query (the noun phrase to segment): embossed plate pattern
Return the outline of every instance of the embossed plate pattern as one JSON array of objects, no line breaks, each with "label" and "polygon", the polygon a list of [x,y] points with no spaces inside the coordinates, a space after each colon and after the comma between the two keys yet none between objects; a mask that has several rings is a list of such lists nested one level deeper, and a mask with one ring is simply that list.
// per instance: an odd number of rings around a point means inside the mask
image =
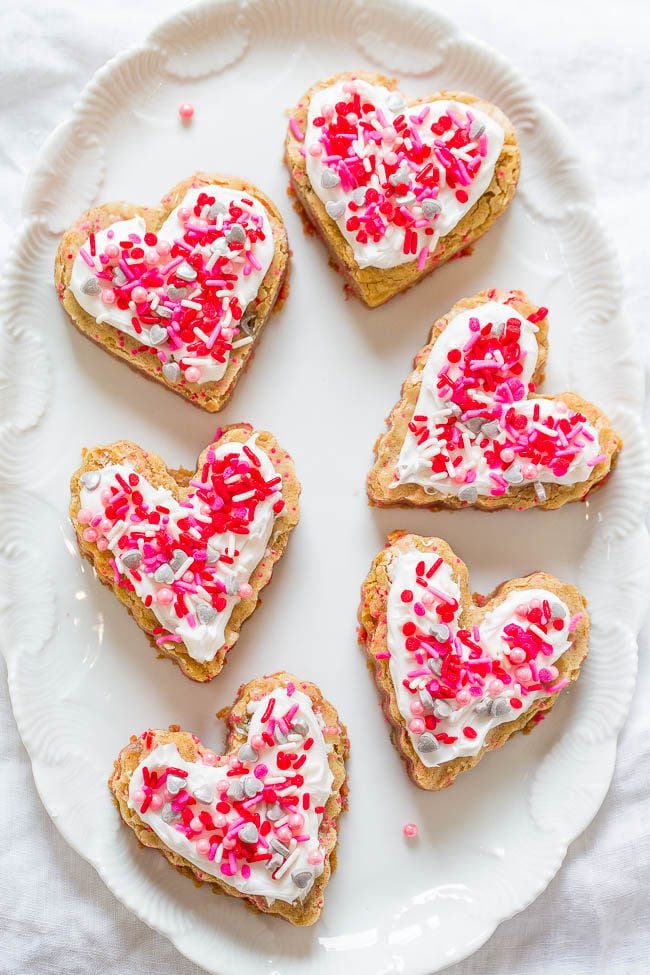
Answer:
[{"label": "embossed plate pattern", "polygon": [[[333,973],[343,966],[361,971],[419,973],[437,970],[479,948],[498,923],[529,904],[554,876],[571,841],[594,816],[607,789],[635,675],[637,631],[646,608],[649,549],[644,524],[650,469],[640,419],[643,377],[630,326],[620,317],[620,281],[611,243],[599,224],[595,199],[569,135],[507,61],[416,0],[312,3],[299,0],[225,0],[198,5],[161,25],[143,44],[114,59],[99,72],[44,147],[24,193],[23,220],[3,282],[1,475],[5,527],[0,552],[9,576],[1,610],[12,702],[42,800],[63,835],[96,869],[116,896],[209,972]],[[215,421],[145,382],[78,336],[57,303],[50,275],[58,235],[78,213],[99,199],[128,198],[149,204],[195,167],[234,173],[256,181],[282,206],[295,256],[290,298],[270,326],[223,419],[269,427],[292,452],[304,487],[304,517],[259,611],[250,621],[224,673],[210,686],[193,686],[168,664],[156,661],[133,623],[78,558],[66,515],[68,479],[83,446],[127,436],[163,454],[171,465],[190,465],[214,432]],[[283,666],[319,683],[348,724],[352,742],[350,811],[342,820],[339,866],[328,889],[325,913],[315,929],[297,930],[194,887],[136,844],[110,802],[106,782],[113,758],[131,733],[177,721],[217,748],[223,737],[214,716],[244,679]],[[386,733],[354,634],[358,588],[387,531],[399,527],[445,537],[471,567],[473,588],[486,592],[505,578],[542,567],[580,585],[589,598],[594,621],[592,651],[580,680],[533,736],[515,740],[446,793],[423,795],[408,782]],[[518,130],[524,163],[520,191],[510,211],[478,245],[472,258],[454,261],[409,294],[372,313],[345,297],[318,241],[306,237],[285,193],[287,177],[281,162],[285,109],[317,78],[358,66],[397,74],[405,90],[419,95],[443,86],[471,90],[503,106]],[[372,444],[432,321],[460,297],[491,285],[523,288],[552,313],[548,389],[574,388],[606,409],[626,441],[617,472],[591,500],[553,513],[497,514],[370,511],[363,486]],[[181,101],[195,103],[192,125],[181,127],[176,110]],[[409,845],[400,831],[407,819],[419,823],[420,839]]]}]

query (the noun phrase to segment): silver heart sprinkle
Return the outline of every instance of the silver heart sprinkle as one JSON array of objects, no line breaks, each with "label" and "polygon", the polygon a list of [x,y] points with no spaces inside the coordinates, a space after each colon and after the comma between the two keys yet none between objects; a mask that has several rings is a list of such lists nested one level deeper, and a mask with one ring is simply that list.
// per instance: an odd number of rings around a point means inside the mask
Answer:
[{"label": "silver heart sprinkle", "polygon": [[187,289],[184,287],[177,287],[173,285],[169,285],[167,289],[167,295],[169,299],[173,301],[177,301],[183,299],[187,293]]},{"label": "silver heart sprinkle", "polygon": [[130,569],[135,569],[142,563],[142,555],[139,550],[135,549],[126,552],[121,558],[123,564]]},{"label": "silver heart sprinkle", "polygon": [[176,812],[172,808],[171,804],[168,803],[163,806],[161,813],[161,817],[165,823],[169,823],[178,816],[181,814]]},{"label": "silver heart sprinkle", "polygon": [[234,223],[226,233],[226,238],[229,243],[244,243],[246,239],[246,233],[243,227],[239,223]]},{"label": "silver heart sprinkle", "polygon": [[113,273],[112,284],[117,287],[121,287],[127,282],[127,278],[123,271],[120,267],[114,267]]},{"label": "silver heart sprinkle", "polygon": [[196,280],[197,276],[197,271],[188,263],[184,261],[175,269],[175,275],[183,281],[192,282]]},{"label": "silver heart sprinkle", "polygon": [[307,887],[312,878],[312,873],[307,870],[293,872],[291,876],[294,883],[298,888],[303,889]]},{"label": "silver heart sprinkle", "polygon": [[523,483],[524,478],[519,465],[515,462],[502,473],[504,478],[510,485],[518,485]]},{"label": "silver heart sprinkle", "polygon": [[200,802],[208,804],[214,800],[215,796],[213,787],[206,783],[203,783],[194,789],[193,793],[195,798]]},{"label": "silver heart sprinkle", "polygon": [[258,835],[258,830],[254,823],[248,821],[241,829],[238,834],[240,840],[248,844],[253,844],[257,843],[259,834]]},{"label": "silver heart sprinkle", "polygon": [[186,553],[180,549],[174,549],[171,558],[168,562],[175,573],[184,563],[187,559]]},{"label": "silver heart sprinkle", "polygon": [[510,708],[508,702],[502,698],[498,698],[492,702],[491,707],[491,712],[493,716],[499,717],[504,715],[509,712]]},{"label": "silver heart sprinkle", "polygon": [[432,710],[434,702],[432,696],[426,688],[421,688],[418,693],[419,698],[422,705],[426,710]]},{"label": "silver heart sprinkle", "polygon": [[180,377],[180,366],[175,362],[165,362],[162,367],[162,372],[165,378],[171,383],[176,383]]},{"label": "silver heart sprinkle", "polygon": [[99,471],[94,470],[92,471],[87,471],[82,474],[80,479],[85,488],[90,491],[94,491],[98,486],[101,480],[101,475]]},{"label": "silver heart sprinkle", "polygon": [[196,611],[196,614],[200,623],[204,625],[208,625],[213,622],[217,615],[217,610],[212,606],[206,603],[200,603]]},{"label": "silver heart sprinkle", "polygon": [[210,221],[215,221],[218,215],[226,213],[226,208],[224,204],[220,202],[216,202],[211,205],[209,210],[207,216]]},{"label": "silver heart sprinkle", "polygon": [[439,699],[434,702],[434,716],[439,719],[443,719],[449,717],[452,712],[451,706],[445,701]]},{"label": "silver heart sprinkle", "polygon": [[168,334],[167,329],[157,324],[153,324],[149,330],[148,337],[151,344],[155,346],[164,344],[168,339]]},{"label": "silver heart sprinkle", "polygon": [[266,812],[267,818],[271,821],[276,821],[281,818],[284,814],[282,807],[278,803],[274,803],[267,806],[267,810]]},{"label": "silver heart sprinkle", "polygon": [[473,139],[479,138],[485,131],[485,125],[478,119],[474,119],[470,125],[469,134],[470,138]]},{"label": "silver heart sprinkle", "polygon": [[82,292],[87,295],[94,296],[100,294],[101,290],[100,282],[96,278],[88,277],[81,287]]},{"label": "silver heart sprinkle", "polygon": [[494,420],[483,424],[482,429],[482,433],[490,439],[494,439],[499,436],[500,431],[500,427],[498,421]]},{"label": "silver heart sprinkle", "polygon": [[321,184],[323,188],[330,189],[339,185],[341,181],[339,176],[333,169],[325,169],[321,178]]},{"label": "silver heart sprinkle", "polygon": [[207,557],[206,559],[207,563],[214,563],[218,561],[220,557],[220,553],[213,547],[209,543],[207,546]]},{"label": "silver heart sprinkle", "polygon": [[450,633],[449,628],[443,623],[432,623],[429,629],[430,634],[440,643],[444,643],[448,641]]},{"label": "silver heart sprinkle", "polygon": [[256,761],[258,757],[258,753],[249,742],[245,742],[238,751],[238,757],[241,762],[252,762]]},{"label": "silver heart sprinkle", "polygon": [[244,787],[246,794],[250,799],[263,790],[264,786],[262,782],[254,775],[247,775],[244,780]]},{"label": "silver heart sprinkle", "polygon": [[283,863],[283,859],[281,855],[276,853],[272,857],[271,859],[265,862],[265,869],[271,873]]},{"label": "silver heart sprinkle", "polygon": [[243,784],[240,779],[234,779],[227,790],[228,797],[239,801],[243,800],[245,796]]},{"label": "silver heart sprinkle", "polygon": [[439,747],[439,743],[435,737],[435,736],[425,731],[420,737],[418,741],[418,746],[419,750],[426,753],[437,750]]},{"label": "silver heart sprinkle", "polygon": [[341,218],[345,212],[346,206],[343,201],[327,201],[326,206],[326,210],[328,214],[333,220],[337,220]]},{"label": "silver heart sprinkle", "polygon": [[405,102],[403,96],[398,92],[394,92],[388,97],[387,104],[391,111],[396,112],[400,110],[405,106]]},{"label": "silver heart sprinkle", "polygon": [[421,205],[422,211],[425,218],[431,219],[442,211],[441,205],[436,200],[430,199],[425,199]]},{"label": "silver heart sprinkle", "polygon": [[293,722],[292,731],[301,736],[306,737],[308,733],[308,725],[303,721],[299,719]]},{"label": "silver heart sprinkle", "polygon": [[157,568],[154,574],[154,579],[157,583],[166,584],[173,582],[174,578],[174,573],[169,565],[165,563]]},{"label": "silver heart sprinkle", "polygon": [[185,779],[181,777],[173,775],[168,775],[165,784],[168,792],[172,795],[177,795],[184,786],[185,782]]},{"label": "silver heart sprinkle", "polygon": [[458,496],[460,501],[469,504],[475,503],[478,497],[478,489],[472,484],[465,484],[459,491]]},{"label": "silver heart sprinkle", "polygon": [[499,339],[503,336],[505,329],[505,322],[500,322],[492,325],[490,332],[491,336]]}]

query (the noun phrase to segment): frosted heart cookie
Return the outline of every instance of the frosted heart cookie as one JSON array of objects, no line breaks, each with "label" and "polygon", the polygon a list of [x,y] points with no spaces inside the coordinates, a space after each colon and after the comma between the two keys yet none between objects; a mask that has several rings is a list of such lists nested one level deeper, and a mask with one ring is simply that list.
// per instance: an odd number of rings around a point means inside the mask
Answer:
[{"label": "frosted heart cookie", "polygon": [[224,428],[218,440],[201,453],[195,472],[168,469],[161,458],[125,440],[85,451],[82,465],[72,477],[70,514],[81,554],[91,562],[99,579],[115,593],[160,653],[172,658],[189,678],[206,682],[221,671],[227,653],[237,641],[242,623],[255,610],[261,589],[268,583],[299,517],[298,499],[300,490],[291,459],[271,434],[243,424]]},{"label": "frosted heart cookie", "polygon": [[288,243],[281,215],[271,200],[251,183],[228,177],[198,173],[175,186],[156,207],[143,207],[124,202],[108,203],[89,210],[62,236],[55,263],[55,280],[62,304],[77,328],[111,354],[209,412],[220,410],[229,398],[238,379],[252,357],[255,346],[281,292],[288,268]]},{"label": "frosted heart cookie", "polygon": [[548,346],[546,309],[533,305],[521,291],[499,291],[493,289],[460,301],[434,325],[427,345],[415,356],[414,369],[402,387],[402,396],[387,420],[388,429],[375,444],[376,461],[367,479],[368,498],[377,505],[409,505],[431,509],[473,506],[485,509],[509,507],[519,510],[534,506],[551,509],[582,498],[609,475],[622,444],[603,411],[571,391],[551,396],[536,395],[536,387],[543,379]]},{"label": "frosted heart cookie", "polygon": [[475,766],[487,752],[502,746],[517,731],[527,732],[551,710],[561,690],[577,678],[588,651],[590,626],[584,598],[576,588],[540,571],[502,584],[488,597],[471,596],[468,569],[443,540],[398,532],[389,535],[387,547],[375,559],[363,585],[359,612],[360,638],[381,697],[382,707],[391,728],[391,738],[416,786],[433,791],[451,785],[458,774]]},{"label": "frosted heart cookie", "polygon": [[177,730],[149,730],[122,749],[109,782],[121,815],[143,845],[159,850],[176,869],[265,913],[277,915],[299,926],[316,922],[322,912],[324,891],[335,865],[339,816],[347,801],[345,761],[350,750],[346,731],[333,707],[315,686],[287,673],[278,673],[243,685],[228,716],[228,736],[224,754],[217,755],[189,733]]},{"label": "frosted heart cookie", "polygon": [[483,235],[514,198],[521,161],[512,124],[496,106],[467,93],[442,91],[416,99],[407,99],[398,91],[396,82],[375,73],[342,73],[314,85],[291,112],[284,149],[294,193],[353,290],[370,308],[381,304],[418,281]]}]

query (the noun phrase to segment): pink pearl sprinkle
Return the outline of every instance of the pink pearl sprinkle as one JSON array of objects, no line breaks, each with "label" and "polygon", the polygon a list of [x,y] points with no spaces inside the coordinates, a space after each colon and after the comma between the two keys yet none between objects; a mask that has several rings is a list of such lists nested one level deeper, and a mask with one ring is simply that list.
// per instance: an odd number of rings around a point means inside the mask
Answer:
[{"label": "pink pearl sprinkle", "polygon": [[215,753],[210,751],[204,753],[202,758],[203,764],[210,766],[214,766],[217,761],[217,757]]},{"label": "pink pearl sprinkle", "polygon": [[499,679],[494,679],[489,682],[487,689],[488,693],[492,696],[498,696],[503,690],[504,686],[503,682]]},{"label": "pink pearl sprinkle", "polygon": [[239,587],[238,594],[240,598],[248,598],[252,593],[252,587],[247,583],[241,583],[243,584]]},{"label": "pink pearl sprinkle", "polygon": [[530,464],[526,464],[522,466],[521,470],[523,477],[527,480],[533,480],[537,477],[538,473],[538,468],[534,465]]},{"label": "pink pearl sprinkle", "polygon": [[106,539],[102,538],[97,541],[97,548],[101,551],[106,551],[108,548],[108,542]]},{"label": "pink pearl sprinkle", "polygon": [[201,376],[201,369],[195,366],[191,366],[185,370],[185,377],[187,381],[193,383],[198,381]]},{"label": "pink pearl sprinkle", "polygon": [[174,599],[174,594],[171,589],[166,587],[162,587],[156,595],[156,599],[160,604],[164,605],[168,605],[172,603]]},{"label": "pink pearl sprinkle", "polygon": [[133,798],[136,803],[143,803],[145,796],[145,794],[140,788],[133,793]]},{"label": "pink pearl sprinkle", "polygon": [[187,120],[191,119],[194,113],[194,106],[190,103],[182,103],[178,109],[179,115],[182,119]]},{"label": "pink pearl sprinkle", "polygon": [[162,256],[166,256],[170,254],[171,250],[171,244],[169,241],[162,239],[164,240],[158,240],[155,247],[156,251]]},{"label": "pink pearl sprinkle", "polygon": [[318,849],[310,851],[307,857],[307,860],[310,864],[315,865],[322,863],[324,859],[324,855],[321,850]]},{"label": "pink pearl sprinkle", "polygon": [[251,744],[254,749],[258,752],[262,750],[265,744],[264,740],[262,736],[258,734],[251,736]]},{"label": "pink pearl sprinkle", "polygon": [[197,852],[202,855],[206,855],[209,851],[210,847],[210,843],[208,839],[199,839],[196,844]]},{"label": "pink pearl sprinkle", "polygon": [[426,728],[425,722],[422,718],[416,717],[411,720],[409,724],[409,730],[414,734],[423,734]]},{"label": "pink pearl sprinkle", "polygon": [[523,666],[517,668],[515,672],[515,676],[518,681],[525,683],[531,680],[532,674],[531,670],[529,666]]},{"label": "pink pearl sprinkle", "polygon": [[137,286],[131,291],[131,296],[133,300],[136,304],[140,304],[146,301],[148,294],[146,288],[141,286]]},{"label": "pink pearl sprinkle", "polygon": [[233,849],[236,844],[236,836],[226,836],[223,840],[223,845],[224,849],[229,850]]},{"label": "pink pearl sprinkle", "polygon": [[456,700],[459,704],[464,705],[470,702],[471,698],[470,692],[464,689],[460,689],[456,694]]},{"label": "pink pearl sprinkle", "polygon": [[106,245],[105,252],[107,254],[105,255],[111,259],[115,259],[119,257],[120,251],[119,247],[116,244],[110,243]]},{"label": "pink pearl sprinkle", "polygon": [[107,305],[111,305],[115,303],[116,299],[115,292],[111,289],[103,289],[101,293],[101,299],[103,303]]},{"label": "pink pearl sprinkle", "polygon": [[92,511],[86,508],[82,508],[78,511],[77,518],[80,524],[89,524],[93,517]]},{"label": "pink pearl sprinkle", "polygon": [[194,817],[190,822],[190,828],[195,832],[199,832],[203,830],[203,825],[201,821],[198,817]]},{"label": "pink pearl sprinkle", "polygon": [[421,716],[424,712],[424,707],[419,699],[414,699],[410,704],[410,708],[411,714],[417,717]]},{"label": "pink pearl sprinkle", "polygon": [[289,827],[285,825],[280,828],[277,832],[278,839],[282,842],[286,843],[291,841],[292,837],[291,831]]},{"label": "pink pearl sprinkle", "polygon": [[262,763],[259,764],[254,767],[254,773],[255,777],[261,780],[268,774],[268,767]]},{"label": "pink pearl sprinkle", "polygon": [[524,650],[520,648],[515,648],[511,650],[509,655],[510,659],[513,664],[518,664],[523,663],[526,659],[526,654]]},{"label": "pink pearl sprinkle", "polygon": [[289,815],[288,822],[289,828],[293,831],[299,831],[302,827],[304,823],[304,817],[299,813],[294,813]]},{"label": "pink pearl sprinkle", "polygon": [[224,814],[220,813],[216,813],[213,817],[213,821],[218,829],[222,829],[226,827],[228,822],[227,818]]},{"label": "pink pearl sprinkle", "polygon": [[84,530],[83,535],[84,539],[89,542],[93,542],[97,541],[98,535],[97,531],[94,529],[89,527]]},{"label": "pink pearl sprinkle", "polygon": [[403,835],[409,839],[413,839],[417,837],[419,833],[419,827],[414,823],[406,823],[403,828]]},{"label": "pink pearl sprinkle", "polygon": [[151,808],[155,810],[159,810],[163,804],[163,799],[161,795],[156,794],[152,796],[151,803]]},{"label": "pink pearl sprinkle", "polygon": [[500,456],[502,461],[509,464],[513,461],[515,456],[514,451],[510,448],[504,448],[501,452]]}]

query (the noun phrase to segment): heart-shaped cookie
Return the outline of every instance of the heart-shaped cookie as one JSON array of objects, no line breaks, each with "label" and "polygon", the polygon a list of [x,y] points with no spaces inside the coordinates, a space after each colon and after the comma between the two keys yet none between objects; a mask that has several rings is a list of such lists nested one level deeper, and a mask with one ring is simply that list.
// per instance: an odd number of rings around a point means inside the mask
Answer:
[{"label": "heart-shaped cookie", "polygon": [[489,597],[471,596],[467,568],[443,540],[398,532],[389,535],[388,546],[375,559],[363,585],[359,612],[360,634],[391,729],[391,737],[415,785],[432,791],[451,785],[458,774],[475,766],[487,752],[499,747],[518,731],[528,731],[551,710],[562,688],[577,678],[588,649],[590,629],[585,600],[576,588],[542,572],[501,584]]},{"label": "heart-shaped cookie", "polygon": [[270,433],[243,424],[224,428],[217,441],[202,451],[195,472],[168,469],[161,458],[125,440],[86,451],[81,468],[72,476],[70,513],[81,553],[91,562],[100,580],[115,591],[158,651],[174,660],[188,677],[198,681],[209,680],[221,671],[227,653],[237,641],[242,623],[255,609],[261,589],[270,581],[274,566],[284,552],[290,532],[298,522],[300,489],[291,459]]},{"label": "heart-shaped cookie", "polygon": [[511,507],[519,510],[530,507],[556,508],[569,501],[581,500],[608,476],[622,443],[603,412],[571,391],[552,396],[535,396],[535,386],[543,380],[547,351],[547,309],[532,305],[522,292],[491,289],[457,303],[448,314],[434,324],[428,344],[415,357],[414,370],[403,385],[402,396],[387,421],[388,429],[375,444],[376,461],[366,482],[370,501],[379,505],[411,505],[434,510],[443,507],[458,508],[470,505],[485,509]]},{"label": "heart-shaped cookie", "polygon": [[124,202],[104,204],[87,211],[62,237],[55,263],[55,280],[61,301],[77,328],[111,354],[210,412],[220,410],[229,398],[238,379],[251,358],[257,340],[281,292],[288,268],[288,242],[280,213],[270,199],[254,186],[239,179],[198,173],[175,186],[157,207],[147,208]]},{"label": "heart-shaped cookie", "polygon": [[319,918],[323,905],[323,893],[335,864],[338,818],[347,801],[345,761],[350,750],[346,731],[333,707],[315,686],[285,672],[255,680],[240,688],[235,704],[218,715],[227,718],[229,731],[224,755],[216,755],[194,736],[173,726],[169,731],[151,729],[132,741],[119,754],[109,784],[123,819],[143,845],[160,850],[172,865],[193,879],[212,885],[214,891],[238,897],[261,912],[277,915],[297,925],[310,925]]},{"label": "heart-shaped cookie", "polygon": [[284,151],[294,193],[351,287],[370,308],[381,304],[415,283],[480,237],[507,207],[515,194],[520,165],[518,145],[511,123],[497,107],[470,94],[444,91],[407,101],[397,89],[397,83],[377,74],[363,72],[339,74],[313,86],[292,111]]}]

